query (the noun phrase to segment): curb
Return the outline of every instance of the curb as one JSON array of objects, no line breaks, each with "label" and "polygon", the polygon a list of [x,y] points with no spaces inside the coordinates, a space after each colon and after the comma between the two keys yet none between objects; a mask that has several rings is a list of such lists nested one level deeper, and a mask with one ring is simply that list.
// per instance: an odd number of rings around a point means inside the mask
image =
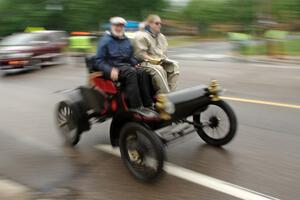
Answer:
[{"label": "curb", "polygon": [[254,63],[274,64],[281,65],[281,64],[296,65],[300,65],[300,58],[298,59],[299,58],[279,59],[270,59],[262,57],[243,56],[239,56],[227,55],[234,59],[240,61]]},{"label": "curb", "polygon": [[254,61],[259,62],[269,63],[272,64],[270,63],[274,64],[273,63],[277,64],[275,63],[280,64],[294,64],[292,65],[300,64],[300,59],[299,61],[297,60],[273,60],[269,59],[271,60],[265,59],[257,59]]}]

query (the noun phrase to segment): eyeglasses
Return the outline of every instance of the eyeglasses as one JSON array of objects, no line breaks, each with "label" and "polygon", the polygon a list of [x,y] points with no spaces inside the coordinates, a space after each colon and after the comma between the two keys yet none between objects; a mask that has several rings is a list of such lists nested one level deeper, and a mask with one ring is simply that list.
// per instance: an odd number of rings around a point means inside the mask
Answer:
[{"label": "eyeglasses", "polygon": [[111,24],[118,27],[124,27],[126,25],[122,24]]},{"label": "eyeglasses", "polygon": [[160,22],[154,22],[155,25],[159,26],[160,25],[161,27],[162,23]]}]

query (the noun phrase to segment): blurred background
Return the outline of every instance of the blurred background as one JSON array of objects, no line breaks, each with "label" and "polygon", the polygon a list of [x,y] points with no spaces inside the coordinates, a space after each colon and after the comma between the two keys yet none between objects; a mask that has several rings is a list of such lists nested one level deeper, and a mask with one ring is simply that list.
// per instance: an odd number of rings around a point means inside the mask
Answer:
[{"label": "blurred background", "polygon": [[251,191],[255,191],[265,200],[285,199],[290,200],[299,199],[300,171],[300,23],[300,0],[0,0],[0,199],[7,200],[52,200],[108,199],[179,200],[185,199],[198,200],[223,200],[246,199],[233,197],[229,192],[225,194],[207,186],[212,183],[205,181],[199,185],[166,173],[160,181],[154,184],[144,184],[134,179],[128,172],[119,158],[101,151],[96,146],[110,144],[109,135],[110,121],[95,125],[92,129],[82,136],[80,143],[73,149],[64,148],[55,124],[54,112],[58,102],[64,98],[62,91],[72,89],[87,83],[87,71],[83,57],[95,53],[98,40],[109,27],[108,21],[111,16],[120,16],[128,20],[125,33],[132,38],[148,14],[159,14],[162,19],[162,33],[166,35],[169,43],[168,55],[170,59],[178,61],[180,66],[179,89],[210,83],[211,79],[217,79],[226,92],[223,97],[233,107],[238,119],[239,128],[235,140],[222,148],[214,148],[205,144],[195,132],[166,148],[169,162],[182,169],[192,170],[196,177],[202,174]]},{"label": "blurred background", "polygon": [[[108,20],[111,16],[121,16],[130,21],[137,22],[142,22],[149,13],[156,13],[161,15],[164,21],[163,32],[168,35],[177,36],[182,36],[170,38],[170,44],[174,45],[189,42],[200,39],[226,39],[234,43],[234,51],[242,55],[299,55],[300,41],[299,37],[300,21],[300,0],[243,0],[154,0],[150,1],[130,0],[30,0],[24,1],[20,0],[0,0],[0,38],[18,32],[31,31],[39,29],[52,30],[63,30],[72,35],[72,32],[88,32],[95,36],[100,36],[103,29],[108,28],[106,24]],[[134,24],[127,28],[130,31],[134,31],[139,26]],[[77,47],[71,46],[73,50]]]}]

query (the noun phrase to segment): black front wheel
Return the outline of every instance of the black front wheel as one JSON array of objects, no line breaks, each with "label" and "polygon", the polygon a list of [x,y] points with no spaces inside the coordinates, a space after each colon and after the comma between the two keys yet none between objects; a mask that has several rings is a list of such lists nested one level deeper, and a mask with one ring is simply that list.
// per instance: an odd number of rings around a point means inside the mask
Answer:
[{"label": "black front wheel", "polygon": [[126,124],[122,129],[120,134],[119,143],[121,155],[123,161],[125,165],[129,170],[137,179],[148,182],[155,181],[162,174],[163,170],[163,165],[165,157],[164,148],[162,143],[158,136],[151,130],[137,123],[132,122]]},{"label": "black front wheel", "polygon": [[80,139],[81,131],[79,127],[79,114],[78,109],[75,104],[72,103],[68,101],[62,101],[58,103],[58,104],[56,112],[56,118],[57,126],[60,132],[63,137],[65,144],[69,146],[74,146],[78,143]]},{"label": "black front wheel", "polygon": [[231,141],[234,137],[236,133],[237,127],[237,120],[235,115],[231,107],[224,101],[220,100],[220,101],[211,102],[205,110],[199,114],[194,115],[193,118],[195,129],[200,137],[208,144],[215,146],[221,146],[225,145]]}]

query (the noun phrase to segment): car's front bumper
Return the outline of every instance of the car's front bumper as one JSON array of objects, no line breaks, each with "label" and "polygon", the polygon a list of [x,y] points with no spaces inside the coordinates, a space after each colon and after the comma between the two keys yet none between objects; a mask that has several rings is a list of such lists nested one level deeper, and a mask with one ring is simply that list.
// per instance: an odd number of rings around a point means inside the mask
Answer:
[{"label": "car's front bumper", "polygon": [[17,67],[9,65],[3,65],[1,66],[0,67],[0,75],[3,75],[8,74],[21,72],[31,70],[37,69],[40,67],[36,65],[26,66]]}]

